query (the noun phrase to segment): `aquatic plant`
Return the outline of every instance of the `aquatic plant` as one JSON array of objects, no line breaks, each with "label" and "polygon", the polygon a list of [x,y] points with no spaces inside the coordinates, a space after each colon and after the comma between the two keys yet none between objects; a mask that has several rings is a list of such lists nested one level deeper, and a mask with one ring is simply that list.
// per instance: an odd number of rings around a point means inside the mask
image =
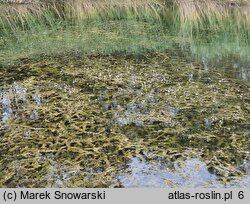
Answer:
[{"label": "aquatic plant", "polygon": [[[249,172],[249,130],[250,116],[249,85],[215,70],[206,70],[202,64],[188,64],[183,57],[160,54],[136,56],[103,56],[99,55],[87,56],[63,55],[55,57],[44,56],[39,59],[24,59],[14,66],[10,65],[0,69],[0,187],[120,187],[124,185],[117,179],[125,174],[130,175],[129,163],[135,159],[143,162],[155,162],[156,167],[163,163],[162,169],[174,175],[178,175],[179,169],[185,169],[185,163],[191,159],[197,159],[203,163],[208,175],[214,175],[214,184],[206,177],[204,184],[199,182],[197,186],[227,186],[236,182],[237,186],[250,186],[249,181],[244,184],[240,182]],[[171,185],[166,178],[164,186],[182,186],[187,187],[191,184],[174,180]],[[199,168],[194,168],[191,173],[197,172]]]}]

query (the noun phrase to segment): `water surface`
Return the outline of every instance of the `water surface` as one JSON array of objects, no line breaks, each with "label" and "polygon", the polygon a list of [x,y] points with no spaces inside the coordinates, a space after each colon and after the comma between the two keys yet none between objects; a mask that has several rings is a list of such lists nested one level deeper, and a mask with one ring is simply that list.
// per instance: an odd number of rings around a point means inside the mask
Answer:
[{"label": "water surface", "polygon": [[15,66],[4,66],[0,70],[0,186],[5,187],[193,187],[216,187],[231,186],[250,187],[249,173],[250,99],[249,74],[249,65],[245,62],[232,62],[231,58],[212,64],[204,62],[187,61],[184,57],[164,53],[151,55],[133,56],[80,56],[76,57],[68,56],[49,57],[45,56],[35,60],[24,58]]}]

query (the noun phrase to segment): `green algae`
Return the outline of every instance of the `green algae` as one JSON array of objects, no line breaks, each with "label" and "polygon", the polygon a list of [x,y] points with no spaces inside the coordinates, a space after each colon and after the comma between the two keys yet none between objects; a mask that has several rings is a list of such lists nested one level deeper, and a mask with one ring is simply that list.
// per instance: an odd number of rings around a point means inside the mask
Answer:
[{"label": "green algae", "polygon": [[[127,56],[64,56],[52,57],[44,56],[38,60],[24,59],[13,67],[1,67],[0,94],[1,98],[0,115],[1,120],[0,127],[0,187],[124,187],[121,177],[124,173],[129,175],[129,165],[133,158],[138,158],[142,161],[158,162],[169,164],[169,172],[175,172],[190,159],[197,158],[204,163],[209,173],[216,176],[217,185],[228,185],[233,181],[244,177],[248,171],[247,163],[249,158],[250,90],[249,85],[215,70],[207,70],[204,65],[187,63],[183,58],[160,53],[152,55],[144,55],[139,57]],[[166,180],[166,186],[175,186],[172,181]]]}]

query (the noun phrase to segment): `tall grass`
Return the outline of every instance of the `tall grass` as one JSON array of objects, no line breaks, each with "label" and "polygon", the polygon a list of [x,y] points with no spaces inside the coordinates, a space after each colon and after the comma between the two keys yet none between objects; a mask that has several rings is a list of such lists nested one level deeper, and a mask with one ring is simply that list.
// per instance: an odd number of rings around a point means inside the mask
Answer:
[{"label": "tall grass", "polygon": [[139,52],[150,50],[161,50],[168,49],[170,45],[176,42],[182,42],[183,47],[187,44],[194,46],[198,44],[201,45],[206,41],[217,42],[223,39],[229,39],[229,45],[233,40],[232,50],[236,43],[241,44],[249,44],[250,22],[250,6],[247,1],[239,1],[233,4],[227,1],[183,0],[69,0],[65,1],[55,0],[45,0],[43,1],[36,1],[31,4],[0,4],[0,60],[15,58],[43,53],[50,53],[68,50],[80,50],[86,53]]},{"label": "tall grass", "polygon": [[189,34],[195,34],[200,33],[204,31],[207,33],[211,32],[215,33],[222,32],[232,32],[236,34],[243,34],[248,35],[250,30],[250,23],[249,19],[250,11],[250,5],[244,5],[240,6],[240,4],[234,5],[236,4],[231,5],[224,2],[218,1],[212,1],[178,0],[177,3],[178,15],[178,19],[180,23],[180,27],[181,31],[189,31]]},{"label": "tall grass", "polygon": [[233,4],[233,6],[228,5],[224,1],[186,0],[101,0],[70,0],[66,1],[54,0],[48,0],[40,2],[26,5],[0,5],[0,28],[2,32],[8,34],[11,32],[15,33],[18,29],[27,30],[45,26],[52,29],[60,24],[73,24],[80,23],[84,20],[111,20],[132,19],[155,22],[174,27],[190,34],[199,33],[199,31],[209,30],[213,32],[222,31],[244,32],[248,34],[250,26],[250,5]]}]

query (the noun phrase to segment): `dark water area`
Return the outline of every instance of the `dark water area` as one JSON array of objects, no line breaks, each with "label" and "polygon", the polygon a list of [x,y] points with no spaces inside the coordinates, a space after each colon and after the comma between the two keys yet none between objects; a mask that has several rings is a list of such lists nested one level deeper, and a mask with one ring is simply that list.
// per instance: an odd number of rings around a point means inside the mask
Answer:
[{"label": "dark water area", "polygon": [[211,63],[205,60],[201,62],[188,62],[184,58],[163,53],[138,57],[126,56],[104,56],[74,57],[70,56],[42,57],[38,60],[23,59],[13,67],[0,67],[0,186],[5,187],[230,187],[250,187],[250,165],[249,161],[250,145],[250,89],[249,82],[250,64],[243,60],[226,58],[216,63]]},{"label": "dark water area", "polygon": [[202,63],[207,70],[210,69],[217,71],[223,74],[228,77],[233,79],[237,79],[245,83],[249,84],[250,82],[250,64],[248,60],[238,59],[234,57],[228,57],[227,60],[223,59],[219,60],[216,62],[214,62],[203,57],[202,59]]}]

